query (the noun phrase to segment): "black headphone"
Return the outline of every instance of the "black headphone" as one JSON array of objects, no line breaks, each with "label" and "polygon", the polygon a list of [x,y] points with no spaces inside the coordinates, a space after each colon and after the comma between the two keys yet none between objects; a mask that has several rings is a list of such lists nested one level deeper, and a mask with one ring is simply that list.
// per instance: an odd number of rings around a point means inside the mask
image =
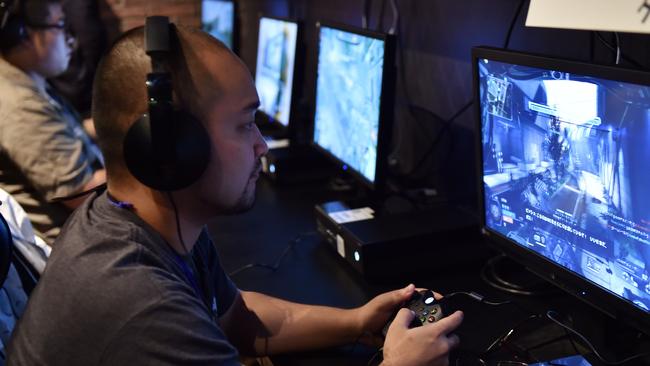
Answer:
[{"label": "black headphone", "polygon": [[27,1],[21,1],[16,5],[13,0],[0,0],[0,50],[11,49],[27,38],[26,23],[24,15],[24,3]]},{"label": "black headphone", "polygon": [[178,40],[174,25],[169,23],[168,17],[160,16],[151,16],[146,19],[145,30],[145,49],[152,61],[152,72],[147,75],[146,85],[148,96],[148,113],[142,115],[129,129],[124,142],[123,151],[125,162],[132,175],[142,183],[154,189],[162,191],[173,191],[188,187],[199,179],[208,165],[211,146],[208,134],[201,122],[187,111],[175,108],[172,103],[173,88],[169,66],[169,57],[172,52],[172,40],[178,46]]}]

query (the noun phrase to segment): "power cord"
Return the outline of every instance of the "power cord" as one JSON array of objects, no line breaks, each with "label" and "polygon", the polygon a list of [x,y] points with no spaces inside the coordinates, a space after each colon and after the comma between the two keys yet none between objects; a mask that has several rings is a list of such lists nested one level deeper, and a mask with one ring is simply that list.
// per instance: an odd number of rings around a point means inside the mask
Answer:
[{"label": "power cord", "polygon": [[615,39],[616,43],[616,52],[615,65],[619,65],[620,61],[621,53],[620,41],[619,36],[617,32],[614,32]]},{"label": "power cord", "polygon": [[510,42],[511,36],[513,32],[514,27],[519,16],[522,10],[524,4],[526,0],[520,0],[520,2],[511,22],[505,39],[503,48],[508,49]]},{"label": "power cord", "polygon": [[[619,361],[613,361],[607,360],[600,354],[589,340],[583,335],[574,329],[557,319],[557,313],[552,310],[548,310],[545,315],[539,314],[534,314],[529,316],[518,323],[513,327],[495,339],[486,349],[483,353],[474,356],[479,363],[483,365],[487,364],[484,359],[501,347],[506,345],[511,336],[530,321],[538,319],[548,319],[564,329],[565,335],[530,347],[523,350],[527,358],[540,362],[530,355],[531,350],[542,347],[567,338],[571,341],[573,348],[577,355],[584,355],[578,349],[571,336],[572,334],[578,337],[602,363],[609,365],[621,365],[634,360],[645,357],[650,356],[650,352],[647,352],[631,356]],[[500,361],[496,364],[510,364],[513,362],[517,364],[527,365],[528,364],[520,361]],[[457,366],[459,361],[457,360]]]},{"label": "power cord", "polygon": [[362,28],[364,29],[368,29],[369,25],[368,21],[370,9],[372,4],[372,0],[364,0],[363,2],[362,15]]},{"label": "power cord", "polygon": [[311,236],[318,235],[318,233],[314,231],[300,234],[293,238],[285,248],[281,254],[273,264],[259,263],[250,263],[243,266],[230,272],[228,275],[232,277],[246,270],[253,268],[265,268],[270,270],[273,272],[277,271],[279,268],[283,259],[294,246],[300,242],[305,238]]},{"label": "power cord", "polygon": [[396,0],[389,0],[391,7],[391,8],[393,15],[393,23],[392,21],[391,27],[388,32],[388,34],[394,35],[398,28],[398,27],[400,16],[399,10],[397,5]]},{"label": "power cord", "polygon": [[[471,100],[462,107],[451,117],[445,121],[444,126],[440,130],[433,141],[430,146],[427,150],[418,161],[414,167],[407,175],[415,174],[419,170],[420,170],[429,158],[432,153],[436,151],[436,149],[442,138],[445,133],[450,130],[451,126],[455,120],[467,110],[475,102]],[[417,107],[417,108],[430,113],[435,117],[440,118],[437,114],[425,108],[421,107]],[[414,105],[409,105],[410,108]]]},{"label": "power cord", "polygon": [[631,356],[619,361],[611,361],[606,359],[600,354],[589,340],[583,335],[577,331],[556,318],[555,315],[559,315],[555,311],[551,310],[546,312],[546,317],[567,331],[577,336],[581,340],[600,361],[607,365],[619,365],[624,364],[630,361],[645,357],[650,356],[650,352],[647,352]]},{"label": "power cord", "polygon": [[616,54],[616,58],[615,61],[617,65],[623,60],[636,67],[640,69],[645,69],[646,67],[637,61],[633,59],[622,53],[620,45],[620,39],[617,32],[614,32],[615,36],[615,40],[616,44],[613,45],[606,40],[597,30],[591,33],[594,34],[598,40],[610,50]]},{"label": "power cord", "polygon": [[443,299],[444,300],[448,299],[452,297],[461,295],[466,296],[467,296],[480,303],[481,303],[492,306],[499,306],[509,304],[513,302],[508,300],[509,301],[497,302],[487,301],[484,296],[472,291],[473,292],[455,292],[444,296]]}]

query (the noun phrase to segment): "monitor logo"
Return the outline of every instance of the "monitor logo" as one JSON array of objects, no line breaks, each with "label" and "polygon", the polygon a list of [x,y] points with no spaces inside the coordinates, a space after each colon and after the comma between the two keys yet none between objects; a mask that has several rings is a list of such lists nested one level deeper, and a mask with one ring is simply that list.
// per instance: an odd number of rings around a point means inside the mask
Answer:
[{"label": "monitor logo", "polygon": [[640,12],[645,11],[645,13],[641,22],[645,24],[646,21],[650,15],[650,0],[644,0],[642,4],[640,6],[637,11],[637,13],[642,13]]}]

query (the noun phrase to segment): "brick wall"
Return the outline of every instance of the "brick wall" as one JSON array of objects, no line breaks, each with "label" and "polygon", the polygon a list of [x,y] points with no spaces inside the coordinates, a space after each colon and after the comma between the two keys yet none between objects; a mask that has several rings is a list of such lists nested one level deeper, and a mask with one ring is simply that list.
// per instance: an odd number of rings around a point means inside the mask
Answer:
[{"label": "brick wall", "polygon": [[99,5],[100,15],[107,28],[109,42],[113,40],[121,33],[140,25],[144,25],[144,19],[150,15],[164,15],[169,16],[172,21],[178,24],[183,24],[200,27],[200,18],[201,4],[200,0],[99,0]]}]

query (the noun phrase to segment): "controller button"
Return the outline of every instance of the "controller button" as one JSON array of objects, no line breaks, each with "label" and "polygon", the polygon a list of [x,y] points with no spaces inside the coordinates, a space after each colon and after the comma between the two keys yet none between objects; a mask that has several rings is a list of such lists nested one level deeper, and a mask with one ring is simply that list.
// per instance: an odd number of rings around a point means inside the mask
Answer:
[{"label": "controller button", "polygon": [[425,304],[428,305],[432,304],[434,301],[435,300],[434,297],[427,297],[424,301]]},{"label": "controller button", "polygon": [[431,311],[431,314],[435,314],[439,311],[438,310],[437,308],[433,308]]},{"label": "controller button", "polygon": [[429,320],[427,321],[431,323],[435,322],[435,318],[432,316],[431,316],[426,320]]}]

